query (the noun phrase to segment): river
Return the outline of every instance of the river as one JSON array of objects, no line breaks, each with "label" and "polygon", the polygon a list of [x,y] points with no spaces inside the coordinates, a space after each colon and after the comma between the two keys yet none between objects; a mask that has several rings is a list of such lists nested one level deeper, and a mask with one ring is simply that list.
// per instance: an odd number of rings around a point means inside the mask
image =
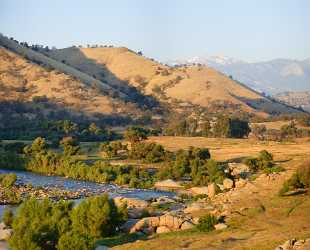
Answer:
[{"label": "river", "polygon": [[[56,176],[47,176],[25,171],[5,170],[0,169],[0,173],[15,173],[17,177],[17,184],[24,184],[31,183],[33,187],[41,186],[42,187],[56,187],[60,189],[71,191],[77,191],[82,193],[86,193],[99,194],[108,193],[112,197],[122,196],[123,197],[143,199],[146,200],[163,196],[173,197],[175,194],[171,192],[167,192],[148,189],[139,189],[123,188],[113,184],[104,184],[87,181],[84,181],[67,178]],[[2,215],[4,209],[7,205],[0,205],[0,215]]]}]

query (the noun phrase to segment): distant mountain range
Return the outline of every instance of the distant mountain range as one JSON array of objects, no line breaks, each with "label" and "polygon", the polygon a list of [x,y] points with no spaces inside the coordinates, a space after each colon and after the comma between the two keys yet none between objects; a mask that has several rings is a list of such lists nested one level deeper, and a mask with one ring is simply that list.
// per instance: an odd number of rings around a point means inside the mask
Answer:
[{"label": "distant mountain range", "polygon": [[278,94],[278,93],[290,91],[297,92],[310,90],[310,58],[306,60],[278,59],[262,62],[250,63],[237,59],[224,56],[212,56],[210,57],[195,57],[188,60],[182,60],[171,62],[169,63],[173,65],[180,64],[196,64],[198,63],[207,65],[239,81],[260,92],[264,92],[270,95]]}]

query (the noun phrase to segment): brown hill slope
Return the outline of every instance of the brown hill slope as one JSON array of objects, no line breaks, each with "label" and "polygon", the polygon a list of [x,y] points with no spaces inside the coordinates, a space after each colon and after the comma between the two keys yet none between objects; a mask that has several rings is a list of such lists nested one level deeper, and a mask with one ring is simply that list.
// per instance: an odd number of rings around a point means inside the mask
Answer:
[{"label": "brown hill slope", "polygon": [[[35,106],[41,106],[38,103],[43,101],[55,104],[52,109],[56,106],[69,110],[77,115],[82,113],[90,116],[97,113],[105,115],[115,114],[136,115],[142,112],[134,105],[130,104],[126,104],[119,98],[113,98],[103,93],[101,89],[86,84],[76,78],[53,69],[47,68],[31,62],[13,52],[10,51],[5,48],[0,46],[0,98],[1,102],[18,101],[22,103],[31,103]],[[44,112],[55,111],[53,110],[44,109]]]},{"label": "brown hill slope", "polygon": [[98,48],[82,48],[72,47],[64,49],[52,51],[49,55],[53,58],[59,61],[63,61],[79,70],[95,77],[101,81],[105,82],[114,87],[130,85],[136,87],[146,94],[155,96],[158,100],[167,102],[174,105],[175,108],[193,105],[205,108],[209,108],[215,105],[234,109],[262,115],[278,113],[282,113],[297,112],[294,109],[266,98],[252,90],[236,82],[213,69],[202,66],[181,67],[175,68],[169,67],[148,59],[126,48],[112,48],[108,47]]}]

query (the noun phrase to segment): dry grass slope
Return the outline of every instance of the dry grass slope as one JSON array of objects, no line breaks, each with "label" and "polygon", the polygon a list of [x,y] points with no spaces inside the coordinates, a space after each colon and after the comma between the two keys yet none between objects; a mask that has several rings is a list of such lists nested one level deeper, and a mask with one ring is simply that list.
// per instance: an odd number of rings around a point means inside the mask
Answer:
[{"label": "dry grass slope", "polygon": [[238,83],[213,69],[202,66],[196,66],[176,68],[168,67],[152,60],[146,58],[126,48],[111,48],[107,47],[101,48],[77,48],[74,47],[51,52],[51,57],[60,61],[65,60],[68,64],[113,86],[121,85],[125,83],[140,88],[146,94],[150,94],[156,96],[159,100],[183,105],[190,104],[206,107],[215,102],[229,105],[233,105],[247,112],[256,113],[262,115],[275,112],[296,112],[296,110],[287,107],[287,106],[271,101],[252,90]]},{"label": "dry grass slope", "polygon": [[102,94],[101,90],[90,86],[79,80],[71,76],[61,72],[34,64],[22,57],[0,46],[0,88],[0,101],[14,101],[18,100],[24,102],[31,102],[34,96],[45,96],[52,102],[60,106],[68,108],[75,112],[83,112],[91,114],[96,113],[106,114],[119,113],[132,113],[135,111],[135,107],[130,107],[130,105],[126,105],[120,100],[113,99],[107,95]]}]

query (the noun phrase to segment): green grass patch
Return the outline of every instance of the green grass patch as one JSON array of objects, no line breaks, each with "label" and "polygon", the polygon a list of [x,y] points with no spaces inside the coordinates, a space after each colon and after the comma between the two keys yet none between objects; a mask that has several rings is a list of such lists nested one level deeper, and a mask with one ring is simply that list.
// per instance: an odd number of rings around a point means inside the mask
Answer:
[{"label": "green grass patch", "polygon": [[146,240],[147,238],[147,236],[143,234],[133,233],[131,234],[121,234],[116,236],[110,237],[105,238],[97,241],[96,244],[97,245],[103,245],[108,247],[112,247],[128,243],[130,243],[134,242],[138,240]]}]

